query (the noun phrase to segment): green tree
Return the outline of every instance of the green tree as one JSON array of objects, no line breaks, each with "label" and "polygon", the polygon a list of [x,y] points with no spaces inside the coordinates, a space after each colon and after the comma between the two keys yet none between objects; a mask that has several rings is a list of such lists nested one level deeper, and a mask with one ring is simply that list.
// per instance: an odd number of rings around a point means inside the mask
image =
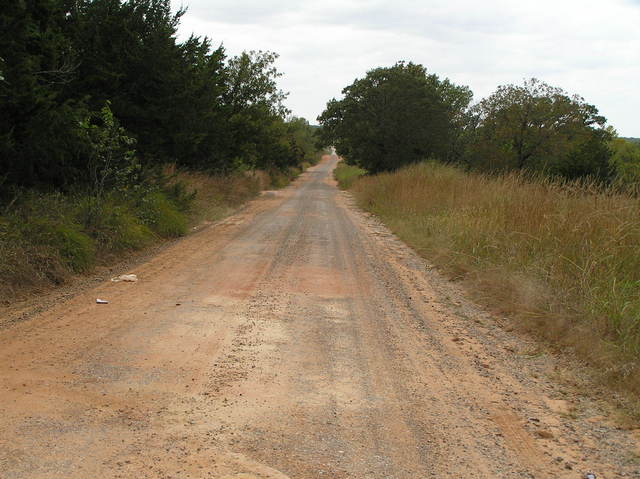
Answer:
[{"label": "green tree", "polygon": [[59,2],[54,0],[8,1],[0,11],[0,52],[2,75],[0,83],[0,176],[8,184],[31,186],[43,183],[60,187],[81,178],[81,167],[79,158],[84,147],[79,122],[87,113],[83,103],[76,98],[64,98],[62,94],[64,90],[74,78],[80,61],[65,31],[68,22],[65,10]]},{"label": "green tree", "polygon": [[87,169],[89,174],[88,185],[91,194],[86,208],[84,222],[87,226],[99,223],[102,211],[105,194],[109,191],[117,190],[119,195],[131,195],[142,183],[140,176],[140,166],[135,156],[134,144],[135,140],[127,136],[126,131],[121,127],[111,111],[108,101],[100,111],[83,120],[80,125],[86,137],[87,143],[91,146],[87,164]]},{"label": "green tree", "polygon": [[225,102],[230,105],[234,113],[252,108],[262,108],[272,114],[284,118],[289,112],[283,103],[288,94],[278,88],[277,81],[282,75],[275,67],[275,63],[279,56],[276,52],[251,51],[244,52],[238,56],[231,58],[228,63],[228,86],[225,96]]},{"label": "green tree", "polygon": [[609,144],[612,154],[610,160],[610,164],[615,176],[615,182],[620,185],[628,186],[633,185],[640,186],[640,143],[629,141],[622,138],[616,137],[615,132],[611,132],[614,137]]},{"label": "green tree", "polygon": [[124,127],[136,138],[140,154],[148,160],[168,160],[172,151],[175,128],[180,129],[178,110],[183,106],[178,102],[185,85],[182,76],[185,70],[181,50],[176,40],[177,27],[184,10],[172,14],[169,0],[73,0],[69,12],[69,33],[82,60],[79,65],[77,78],[68,91],[69,96],[75,96],[79,92],[85,96],[93,110],[99,110],[106,101],[110,101],[112,110]]},{"label": "green tree", "polygon": [[191,168],[208,169],[223,169],[228,161],[229,113],[225,108],[223,98],[229,83],[223,46],[213,48],[210,39],[192,36],[180,44],[177,39],[177,29],[185,10],[172,11],[169,0],[70,0],[69,32],[82,59],[77,78],[69,90],[70,95],[84,95],[95,111],[109,100],[114,114],[129,134],[136,138],[138,153],[146,166],[171,161]]},{"label": "green tree", "polygon": [[438,89],[440,94],[447,109],[449,125],[448,145],[443,159],[450,162],[458,162],[464,154],[465,142],[465,128],[468,124],[469,118],[469,106],[473,97],[472,91],[466,86],[455,85],[447,79],[438,82]]},{"label": "green tree", "polygon": [[495,93],[484,99],[473,108],[469,128],[469,138],[467,162],[473,167],[489,171],[524,169],[572,178],[587,176],[607,177],[609,151],[607,145],[609,135],[604,128],[606,119],[599,115],[596,107],[587,103],[580,96],[569,96],[562,90],[535,79],[530,79],[521,86],[513,85],[499,86]]},{"label": "green tree", "polygon": [[223,97],[229,120],[229,130],[227,146],[228,154],[232,160],[229,166],[233,168],[260,168],[264,169],[283,168],[292,162],[286,135],[285,117],[289,112],[282,102],[288,95],[277,87],[277,79],[282,75],[275,66],[278,55],[272,52],[242,52],[244,53],[230,59],[227,66],[228,82],[226,91]]},{"label": "green tree", "polygon": [[373,69],[366,76],[343,89],[344,98],[340,100],[332,99],[318,119],[322,127],[322,137],[325,144],[335,146],[338,153],[348,161],[372,172],[391,170],[430,157],[447,158],[451,153],[451,146],[455,139],[456,123],[471,99],[469,88],[456,86],[447,80],[441,81],[435,74],[428,74],[424,66],[412,63],[399,62],[391,67]]},{"label": "green tree", "polygon": [[212,50],[210,40],[192,36],[180,46],[181,60],[179,75],[176,81],[178,85],[166,107],[172,111],[170,136],[171,140],[169,155],[182,165],[200,169],[223,169],[222,165],[227,162],[226,147],[229,134],[228,113],[225,109],[223,97],[228,85],[228,77],[225,62],[225,53],[222,46]]},{"label": "green tree", "polygon": [[[184,10],[172,11],[169,0],[18,0],[0,10],[0,184],[5,192],[15,186],[38,186],[61,189],[95,186],[95,161],[106,149],[98,133],[112,133],[119,138],[135,139],[137,157],[145,168],[172,162],[194,169],[228,172],[245,168],[283,169],[300,163],[307,154],[303,128],[297,123],[287,123],[286,94],[278,88],[277,81],[281,75],[274,66],[278,55],[271,52],[248,52],[227,60],[223,46],[213,48],[210,39],[192,36],[182,43],[177,40],[177,29]],[[110,147],[109,164],[128,172],[116,155],[127,155],[125,150]],[[110,104],[108,113],[103,107]]]},{"label": "green tree", "polygon": [[315,143],[316,140],[313,128],[305,118],[292,117],[287,122],[288,135],[290,146],[298,163],[305,162],[311,164],[315,163],[317,149]]}]

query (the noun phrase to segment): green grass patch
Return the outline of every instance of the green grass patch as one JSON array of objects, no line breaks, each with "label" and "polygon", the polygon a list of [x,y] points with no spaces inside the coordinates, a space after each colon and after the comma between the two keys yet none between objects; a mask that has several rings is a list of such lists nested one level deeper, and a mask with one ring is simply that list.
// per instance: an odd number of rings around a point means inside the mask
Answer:
[{"label": "green grass patch", "polygon": [[18,226],[17,234],[13,237],[14,241],[20,238],[29,238],[28,243],[32,250],[35,246],[41,252],[49,251],[51,255],[66,265],[74,272],[85,272],[93,266],[95,259],[95,244],[93,239],[80,230],[79,225],[71,222],[53,221],[49,218],[36,217]]},{"label": "green grass patch", "polygon": [[348,165],[343,161],[339,162],[334,171],[334,177],[338,183],[338,186],[342,189],[349,189],[351,186],[357,179],[366,174],[366,170],[363,169],[356,166]]},{"label": "green grass patch", "polygon": [[0,301],[7,302],[32,292],[63,283],[73,274],[90,272],[96,264],[107,264],[123,259],[129,252],[149,246],[160,239],[179,236],[187,231],[188,213],[178,206],[188,207],[188,202],[175,200],[175,192],[170,188],[166,192],[156,188],[128,197],[115,192],[100,198],[89,195],[67,195],[26,191],[5,215],[0,218]]},{"label": "green grass patch", "polygon": [[145,225],[161,237],[168,238],[182,236],[187,230],[187,219],[184,213],[180,211],[174,202],[161,192],[157,191],[146,195],[141,201],[138,211]]},{"label": "green grass patch", "polygon": [[154,239],[154,235],[150,228],[141,221],[140,216],[136,214],[135,208],[129,202],[120,202],[114,198],[109,198],[102,202],[97,202],[92,198],[84,198],[79,202],[77,216],[84,228],[91,237],[95,239],[99,249],[103,251],[118,253],[129,250],[138,250],[152,243]]}]

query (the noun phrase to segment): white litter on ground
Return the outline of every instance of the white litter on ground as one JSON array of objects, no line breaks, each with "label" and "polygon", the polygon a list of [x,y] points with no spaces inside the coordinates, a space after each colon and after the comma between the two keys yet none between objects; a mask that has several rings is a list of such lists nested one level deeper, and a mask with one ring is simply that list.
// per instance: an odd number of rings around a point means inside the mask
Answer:
[{"label": "white litter on ground", "polygon": [[118,276],[111,279],[112,282],[118,282],[122,281],[127,282],[137,282],[138,280],[137,275],[133,274],[126,274],[124,275]]}]

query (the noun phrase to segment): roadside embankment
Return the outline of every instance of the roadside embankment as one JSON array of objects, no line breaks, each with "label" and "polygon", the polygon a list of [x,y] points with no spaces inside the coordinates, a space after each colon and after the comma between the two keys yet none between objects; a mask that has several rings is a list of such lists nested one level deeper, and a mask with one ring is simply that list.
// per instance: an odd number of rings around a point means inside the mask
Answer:
[{"label": "roadside embankment", "polygon": [[110,191],[100,195],[89,193],[64,194],[26,190],[19,193],[11,204],[0,211],[0,305],[8,305],[66,283],[73,278],[92,273],[96,267],[118,264],[135,252],[143,251],[185,234],[195,225],[218,220],[231,213],[262,190],[282,187],[301,172],[301,168],[272,172],[257,171],[216,176],[200,172],[177,171],[169,166],[158,178],[137,187],[135,191]]},{"label": "roadside embankment", "polygon": [[533,181],[517,174],[498,177],[468,173],[456,168],[434,163],[421,163],[394,172],[359,178],[350,188],[360,207],[378,216],[402,239],[454,279],[461,280],[478,301],[515,320],[516,325],[572,352],[595,367],[595,373],[603,384],[637,396],[640,387],[640,200],[630,196],[574,184],[558,184],[549,180]]}]

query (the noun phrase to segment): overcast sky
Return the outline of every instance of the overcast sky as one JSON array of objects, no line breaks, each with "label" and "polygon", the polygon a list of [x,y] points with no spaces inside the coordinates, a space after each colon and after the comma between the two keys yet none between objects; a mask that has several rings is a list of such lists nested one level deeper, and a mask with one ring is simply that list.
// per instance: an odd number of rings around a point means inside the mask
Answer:
[{"label": "overcast sky", "polygon": [[[281,54],[276,67],[285,75],[280,80],[281,89],[291,92],[286,104],[295,115],[304,117],[313,123],[331,97],[340,97],[342,88],[374,67],[391,65],[400,59],[424,64],[429,71],[470,87],[476,101],[494,91],[499,84],[516,83],[533,76],[573,94],[577,93],[596,106],[622,136],[640,136],[640,0],[540,0],[533,2],[506,0],[383,0],[345,0],[303,1],[283,0],[182,0],[188,10],[181,23],[180,35],[183,39],[192,32],[210,37],[216,46],[222,42],[230,56],[246,50],[270,50]],[[173,0],[175,8],[180,6],[180,0]]]}]

